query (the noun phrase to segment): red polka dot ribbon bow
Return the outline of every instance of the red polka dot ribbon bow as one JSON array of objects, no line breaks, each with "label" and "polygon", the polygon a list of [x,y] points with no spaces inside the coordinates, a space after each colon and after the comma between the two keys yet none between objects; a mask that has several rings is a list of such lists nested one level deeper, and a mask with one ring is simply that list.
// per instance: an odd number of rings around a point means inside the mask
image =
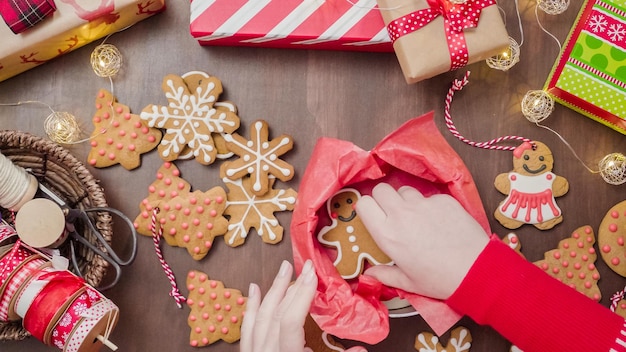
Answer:
[{"label": "red polka dot ribbon bow", "polygon": [[3,18],[11,30],[16,34],[20,33],[33,26],[45,18],[57,9],[53,0],[0,0],[0,14]]},{"label": "red polka dot ribbon bow", "polygon": [[455,4],[448,0],[427,0],[429,7],[410,13],[390,22],[387,27],[391,40],[394,42],[403,36],[416,31],[427,25],[437,17],[442,16],[444,20],[444,27],[449,47],[451,63],[451,70],[457,69],[467,64],[469,55],[465,40],[464,31],[465,29],[477,27],[481,12],[483,8],[496,4],[495,0],[468,0],[464,3],[459,4]]}]

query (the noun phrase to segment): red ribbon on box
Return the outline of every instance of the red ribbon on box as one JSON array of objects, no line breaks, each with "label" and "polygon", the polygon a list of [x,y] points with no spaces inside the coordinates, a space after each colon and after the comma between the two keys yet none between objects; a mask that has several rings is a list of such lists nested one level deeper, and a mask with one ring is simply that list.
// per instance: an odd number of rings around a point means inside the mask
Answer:
[{"label": "red ribbon on box", "polygon": [[483,8],[496,4],[495,0],[468,0],[464,3],[460,4],[455,4],[448,0],[427,0],[429,7],[424,9],[419,10],[403,16],[391,22],[387,25],[387,29],[392,42],[394,42],[403,36],[409,34],[422,28],[430,23],[439,16],[442,16],[444,20],[444,27],[449,47],[451,63],[450,71],[467,65],[469,56],[464,34],[465,29],[477,27],[481,12]]},{"label": "red ribbon on box", "polygon": [[0,14],[3,18],[11,30],[16,34],[18,34],[32,27],[52,13],[56,10],[56,6],[53,0],[22,0],[18,1],[12,0],[0,0]]}]

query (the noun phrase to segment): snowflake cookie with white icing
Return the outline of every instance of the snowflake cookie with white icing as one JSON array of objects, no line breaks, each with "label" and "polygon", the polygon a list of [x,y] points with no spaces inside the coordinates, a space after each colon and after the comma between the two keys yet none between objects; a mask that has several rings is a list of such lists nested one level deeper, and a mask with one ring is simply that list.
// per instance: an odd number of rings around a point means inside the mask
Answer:
[{"label": "snowflake cookie with white icing", "polygon": [[267,122],[262,120],[257,120],[252,125],[249,140],[237,134],[226,134],[224,137],[228,149],[240,157],[237,160],[224,162],[221,167],[221,177],[236,180],[250,174],[252,181],[251,191],[256,195],[264,195],[270,188],[270,184],[269,175],[272,175],[280,180],[285,182],[291,180],[294,175],[294,170],[293,166],[278,158],[293,148],[293,140],[291,136],[284,134],[271,140],[269,138],[269,128]]},{"label": "snowflake cookie with white icing", "polygon": [[213,136],[215,134],[227,135],[233,132],[239,127],[240,121],[233,109],[221,107],[217,101],[223,90],[221,82],[218,78],[199,72],[185,74],[185,78],[171,74],[166,76],[163,80],[162,88],[168,101],[168,106],[163,106],[151,104],[143,109],[140,115],[141,119],[147,121],[149,126],[166,130],[158,148],[161,158],[167,161],[171,161],[189,153],[201,164],[208,165],[216,160],[218,153]]},{"label": "snowflake cookie with white icing", "polygon": [[294,189],[273,189],[275,178],[270,176],[269,190],[262,196],[255,195],[251,190],[252,181],[250,177],[245,177],[234,181],[227,178],[222,179],[229,191],[227,195],[226,207],[224,214],[229,216],[228,230],[224,238],[226,243],[233,248],[244,243],[251,228],[255,228],[258,234],[265,243],[275,244],[281,241],[283,237],[283,229],[273,212],[293,210],[296,201],[297,193]]}]

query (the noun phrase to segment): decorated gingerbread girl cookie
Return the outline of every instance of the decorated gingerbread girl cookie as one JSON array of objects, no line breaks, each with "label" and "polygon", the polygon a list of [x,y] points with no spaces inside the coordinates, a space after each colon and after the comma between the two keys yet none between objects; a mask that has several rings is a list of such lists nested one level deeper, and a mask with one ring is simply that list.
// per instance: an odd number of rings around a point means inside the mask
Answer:
[{"label": "decorated gingerbread girl cookie", "polygon": [[494,214],[496,219],[506,228],[515,229],[525,224],[531,224],[542,230],[550,229],[562,221],[562,213],[556,202],[555,197],[563,196],[569,189],[568,181],[564,178],[553,173],[553,157],[549,148],[543,143],[535,141],[531,142],[525,142],[513,151],[513,171],[496,176],[495,185],[496,189],[507,196],[499,205]]},{"label": "decorated gingerbread girl cookie", "polygon": [[341,276],[345,279],[354,278],[361,274],[365,260],[374,265],[389,265],[393,264],[392,260],[380,250],[356,213],[355,206],[360,197],[360,193],[356,189],[346,188],[337,193],[327,201],[327,208],[332,220],[332,224],[323,228],[318,235],[319,243],[338,248],[337,257],[334,264]]}]

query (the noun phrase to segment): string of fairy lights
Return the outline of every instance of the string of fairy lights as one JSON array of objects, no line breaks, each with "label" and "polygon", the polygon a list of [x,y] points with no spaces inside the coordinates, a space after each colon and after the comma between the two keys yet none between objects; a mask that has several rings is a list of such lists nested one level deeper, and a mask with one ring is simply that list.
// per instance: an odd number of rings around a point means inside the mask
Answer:
[{"label": "string of fairy lights", "polygon": [[[580,162],[592,173],[599,173],[606,182],[613,185],[619,185],[626,182],[626,157],[621,153],[611,153],[602,158],[596,170],[589,167],[576,153],[572,146],[557,132],[541,123],[551,115],[555,106],[553,98],[544,90],[530,90],[523,97],[520,108],[523,116],[529,121],[542,128],[550,130],[562,140]],[[51,112],[45,120],[44,125],[44,131],[51,140],[57,143],[66,145],[82,143],[94,137],[81,139],[82,132],[75,116],[68,112],[55,111],[50,105],[39,101],[22,101],[15,103],[0,103],[0,106],[31,104],[38,104],[46,106]],[[90,58],[92,69],[97,76],[109,79],[111,86],[111,91],[114,95],[113,78],[121,69],[123,62],[121,53],[114,45],[106,43],[109,34],[93,51]],[[509,37],[509,46],[502,52],[486,60],[486,64],[491,68],[503,71],[507,71],[517,64],[520,60],[521,47],[524,43],[524,33],[519,8],[518,0],[515,0],[515,7],[521,35],[519,44],[514,38]],[[570,0],[537,0],[535,8],[535,14],[538,24],[543,31],[554,39],[561,52],[561,44],[557,38],[544,28],[539,20],[538,9],[550,15],[559,15],[569,8]],[[468,0],[448,0],[453,3],[463,3]]]},{"label": "string of fairy lights", "polygon": [[[621,153],[614,152],[603,157],[598,164],[598,169],[592,169],[581,159],[568,141],[556,131],[540,123],[551,115],[555,107],[554,99],[544,90],[530,90],[524,96],[520,105],[522,115],[529,121],[540,127],[548,130],[557,135],[562,142],[567,146],[579,162],[591,173],[599,173],[605,182],[612,185],[619,185],[626,182],[626,157]],[[519,26],[521,39],[519,43],[513,38],[509,36],[509,47],[502,52],[486,60],[486,64],[491,68],[503,71],[507,71],[520,61],[521,46],[524,42],[524,33],[519,8],[518,0],[515,0],[515,8]],[[570,0],[538,0],[535,7],[535,15],[539,28],[557,42],[559,52],[561,52],[561,44],[556,37],[543,27],[539,19],[538,9],[550,15],[559,15],[568,9]]]}]

